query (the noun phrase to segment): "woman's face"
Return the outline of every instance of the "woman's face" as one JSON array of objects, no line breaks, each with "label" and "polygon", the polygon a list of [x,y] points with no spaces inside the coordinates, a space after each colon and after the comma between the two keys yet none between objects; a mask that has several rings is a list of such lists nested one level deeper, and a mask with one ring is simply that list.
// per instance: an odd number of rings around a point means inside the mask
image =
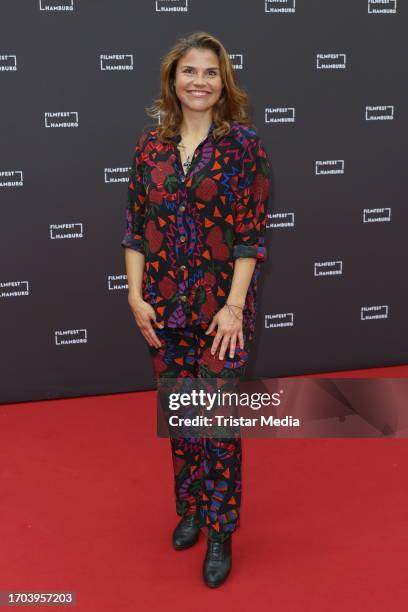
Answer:
[{"label": "woman's face", "polygon": [[198,111],[204,112],[209,110],[217,102],[220,97],[223,85],[221,77],[218,57],[212,50],[206,49],[191,49],[179,59],[176,71],[175,80],[175,86],[176,94],[181,103],[183,110]]}]

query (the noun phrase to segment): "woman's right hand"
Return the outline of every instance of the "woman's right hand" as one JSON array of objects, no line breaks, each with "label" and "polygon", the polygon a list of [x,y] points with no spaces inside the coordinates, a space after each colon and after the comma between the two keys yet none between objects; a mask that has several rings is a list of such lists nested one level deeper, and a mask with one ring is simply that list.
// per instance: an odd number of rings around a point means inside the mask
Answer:
[{"label": "woman's right hand", "polygon": [[[156,325],[156,314],[152,306],[141,298],[137,296],[133,296],[129,293],[128,298],[128,302],[135,318],[137,324],[142,334],[150,346],[158,348],[162,346],[161,342],[154,330],[152,324],[152,320]],[[161,328],[164,326],[164,322],[159,327]]]}]

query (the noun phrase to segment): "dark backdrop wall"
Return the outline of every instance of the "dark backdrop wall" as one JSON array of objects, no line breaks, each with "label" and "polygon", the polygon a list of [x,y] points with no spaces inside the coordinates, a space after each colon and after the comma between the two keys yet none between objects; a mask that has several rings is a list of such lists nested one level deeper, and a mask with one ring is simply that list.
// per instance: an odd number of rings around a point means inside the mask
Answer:
[{"label": "dark backdrop wall", "polygon": [[120,392],[155,388],[146,344],[129,309],[122,246],[128,174],[133,148],[142,127],[152,121],[143,110],[158,95],[160,59],[178,36],[205,29],[222,39],[233,61],[239,82],[251,96],[254,121],[272,159],[274,184],[267,229],[269,260],[264,265],[257,336],[248,377],[269,377],[407,363],[407,141],[407,3],[381,0],[120,0],[2,0],[0,11],[1,142],[0,147],[1,246],[0,301],[1,325],[1,402]]}]

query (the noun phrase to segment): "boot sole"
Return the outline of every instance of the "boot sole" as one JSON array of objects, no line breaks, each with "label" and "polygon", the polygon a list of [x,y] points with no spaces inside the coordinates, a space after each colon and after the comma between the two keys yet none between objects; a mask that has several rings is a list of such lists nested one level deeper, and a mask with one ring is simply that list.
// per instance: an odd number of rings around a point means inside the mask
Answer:
[{"label": "boot sole", "polygon": [[196,539],[189,544],[188,545],[180,546],[175,545],[173,541],[173,548],[176,550],[184,550],[190,548],[196,544],[199,538],[200,534],[201,533],[199,533]]},{"label": "boot sole", "polygon": [[226,581],[230,574],[230,570],[227,575],[220,581],[216,583],[207,582],[203,575],[204,582],[208,587],[213,588],[220,586]]}]

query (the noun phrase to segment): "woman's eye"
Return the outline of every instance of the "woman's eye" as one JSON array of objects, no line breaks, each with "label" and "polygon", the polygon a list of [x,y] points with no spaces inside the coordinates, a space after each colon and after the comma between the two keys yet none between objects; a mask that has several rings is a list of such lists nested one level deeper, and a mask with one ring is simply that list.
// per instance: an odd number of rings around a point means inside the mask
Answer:
[{"label": "woman's eye", "polygon": [[[190,73],[194,70],[191,68],[187,68],[183,70],[183,73]],[[210,76],[216,76],[217,74],[217,72],[213,70],[210,70],[209,72]]]}]

